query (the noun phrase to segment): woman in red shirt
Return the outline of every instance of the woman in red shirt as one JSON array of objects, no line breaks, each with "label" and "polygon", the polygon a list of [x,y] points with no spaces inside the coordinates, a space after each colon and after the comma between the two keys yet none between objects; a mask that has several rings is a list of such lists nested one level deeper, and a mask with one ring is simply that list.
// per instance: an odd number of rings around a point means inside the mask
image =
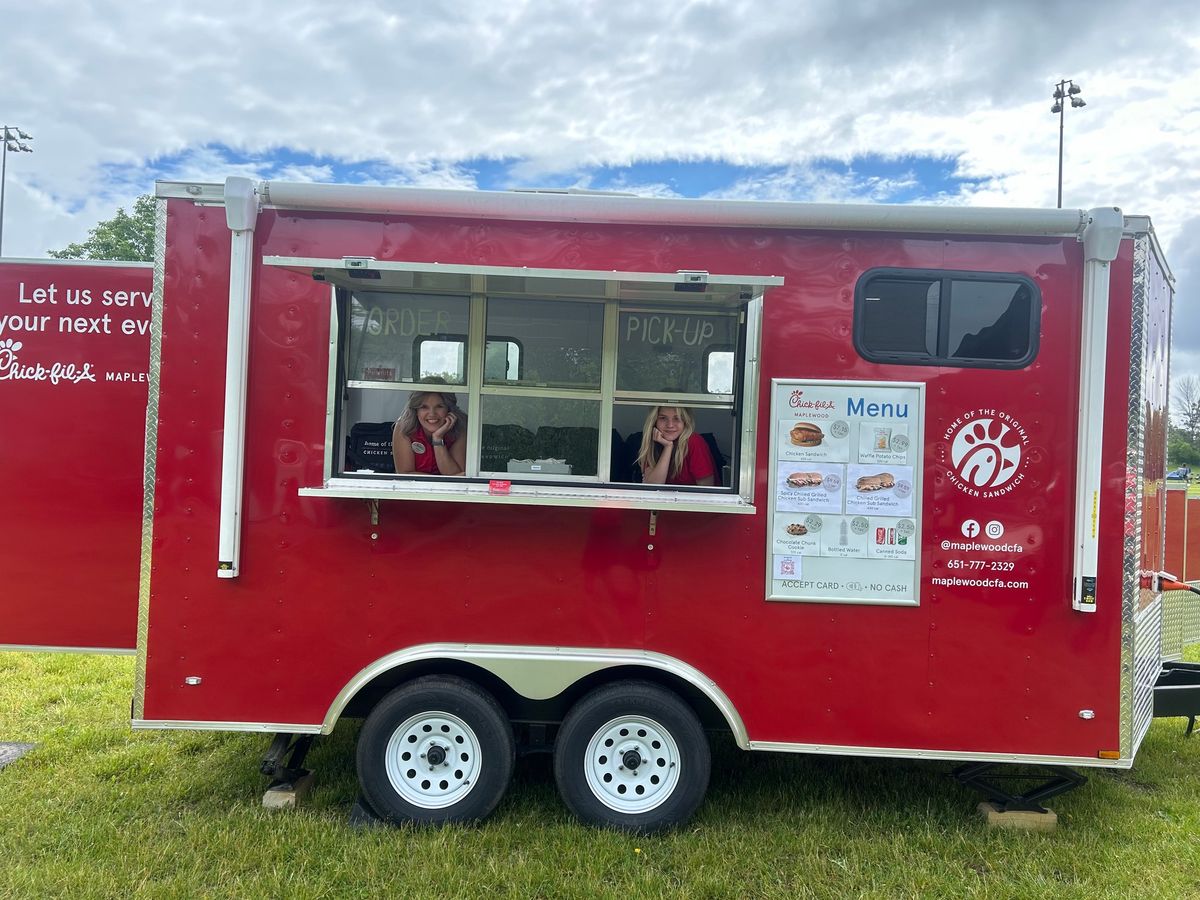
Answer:
[{"label": "woman in red shirt", "polygon": [[392,450],[396,474],[424,474],[448,476],[462,475],[465,470],[466,442],[463,438],[467,419],[458,407],[456,394],[444,392],[413,392],[410,396],[404,412],[394,425]]},{"label": "woman in red shirt", "polygon": [[657,406],[651,409],[644,424],[642,441],[637,461],[642,473],[644,484],[658,484],[712,486],[715,482],[715,465],[707,443],[695,430],[694,418],[689,410],[683,407]]}]

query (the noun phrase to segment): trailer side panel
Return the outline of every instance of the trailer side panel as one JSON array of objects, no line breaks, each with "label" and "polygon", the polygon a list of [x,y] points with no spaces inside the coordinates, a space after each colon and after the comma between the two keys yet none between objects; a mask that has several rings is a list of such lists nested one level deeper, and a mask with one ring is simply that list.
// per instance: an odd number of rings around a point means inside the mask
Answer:
[{"label": "trailer side panel", "polygon": [[0,262],[0,401],[5,415],[0,427],[0,495],[3,499],[0,540],[4,548],[4,589],[0,593],[0,646],[127,651],[135,647],[143,456],[152,273],[150,265],[8,260]]}]

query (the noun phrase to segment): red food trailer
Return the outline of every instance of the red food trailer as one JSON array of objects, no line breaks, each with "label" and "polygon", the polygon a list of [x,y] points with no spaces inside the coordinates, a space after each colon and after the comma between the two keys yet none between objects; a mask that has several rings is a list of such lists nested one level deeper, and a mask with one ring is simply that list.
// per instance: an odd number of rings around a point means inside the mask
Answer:
[{"label": "red food trailer", "polygon": [[[393,822],[467,821],[487,816],[505,791],[517,751],[550,750],[563,800],[584,821],[647,832],[686,820],[702,801],[710,773],[707,730],[725,729],[744,750],[957,760],[957,777],[1010,808],[1027,808],[1082,781],[1074,768],[1130,766],[1152,718],[1171,608],[1162,587],[1171,278],[1148,219],[1119,211],[866,206],[639,198],[558,192],[470,192],[227,180],[225,184],[159,183],[133,727],[275,732],[264,770],[285,778],[299,772],[308,743],[347,716],[365,717],[356,749],[363,811]],[[638,459],[686,455],[694,483],[652,484]],[[1035,766],[1045,780],[1017,794],[994,777],[1013,763]],[[1200,707],[1186,671],[1175,702]]]},{"label": "red food trailer", "polygon": [[58,649],[133,653],[136,646],[138,559],[142,527],[142,481],[152,270],[151,264],[0,259],[0,523],[5,587],[0,592],[0,649]]}]

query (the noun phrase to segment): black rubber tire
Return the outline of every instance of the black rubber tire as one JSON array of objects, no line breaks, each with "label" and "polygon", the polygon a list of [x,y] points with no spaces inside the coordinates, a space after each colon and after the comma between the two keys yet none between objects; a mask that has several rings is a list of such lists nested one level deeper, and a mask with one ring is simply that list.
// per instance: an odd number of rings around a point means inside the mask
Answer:
[{"label": "black rubber tire", "polygon": [[[623,681],[600,688],[585,696],[569,711],[558,734],[554,758],[555,776],[561,796],[570,810],[584,823],[640,834],[648,834],[680,825],[690,819],[703,800],[709,781],[711,758],[707,737],[694,711],[674,693],[650,682]],[[598,778],[603,768],[599,762],[604,756],[588,761],[588,746],[607,726],[624,717],[643,719],[665,733],[674,744],[676,753],[672,760],[678,768],[677,781],[653,808],[632,812],[613,807],[622,801],[611,796],[606,800],[589,784],[588,765]],[[622,769],[616,776],[636,779],[640,766],[633,770]],[[656,761],[648,758],[643,763],[651,773],[662,770],[650,768]]]},{"label": "black rubber tire", "polygon": [[[466,679],[449,676],[424,676],[397,688],[385,696],[368,715],[358,738],[356,757],[359,782],[364,795],[377,815],[395,824],[411,823],[429,825],[478,822],[488,816],[496,807],[510,782],[515,762],[515,744],[512,727],[504,711],[492,696]],[[421,774],[410,780],[402,774],[429,764],[415,759],[402,763],[399,753],[425,746],[425,736],[410,744],[396,732],[410,720],[427,715],[434,724],[440,716],[453,717],[470,729],[477,744],[478,757],[463,765],[457,788],[461,796],[443,798],[454,802],[441,803],[441,798],[420,794]],[[407,730],[415,738],[423,730],[432,733],[428,740],[445,740],[445,746],[457,753],[450,739],[461,732],[457,725],[447,725],[448,736],[439,739],[437,731],[419,724]],[[454,753],[432,778],[445,777],[454,792]],[[390,754],[394,775],[411,795],[406,798],[387,770]]]}]

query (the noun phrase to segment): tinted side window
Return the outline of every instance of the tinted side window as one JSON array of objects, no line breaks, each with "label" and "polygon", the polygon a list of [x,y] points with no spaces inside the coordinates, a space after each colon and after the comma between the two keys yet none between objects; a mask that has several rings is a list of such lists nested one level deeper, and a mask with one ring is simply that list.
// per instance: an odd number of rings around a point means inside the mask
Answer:
[{"label": "tinted side window", "polygon": [[936,354],[936,348],[940,282],[891,280],[880,278],[872,281],[863,298],[861,309],[863,342],[876,351],[930,355]]},{"label": "tinted side window", "polygon": [[856,288],[854,340],[860,355],[872,361],[904,364],[1004,368],[1019,368],[1029,364],[1036,354],[1041,299],[1036,284],[1025,276],[1013,274],[891,269],[874,269],[862,275]]},{"label": "tinted side window", "polygon": [[948,324],[948,355],[953,358],[1004,360],[1021,360],[1030,350],[1031,292],[1026,284],[953,280],[951,290],[952,301]]}]

